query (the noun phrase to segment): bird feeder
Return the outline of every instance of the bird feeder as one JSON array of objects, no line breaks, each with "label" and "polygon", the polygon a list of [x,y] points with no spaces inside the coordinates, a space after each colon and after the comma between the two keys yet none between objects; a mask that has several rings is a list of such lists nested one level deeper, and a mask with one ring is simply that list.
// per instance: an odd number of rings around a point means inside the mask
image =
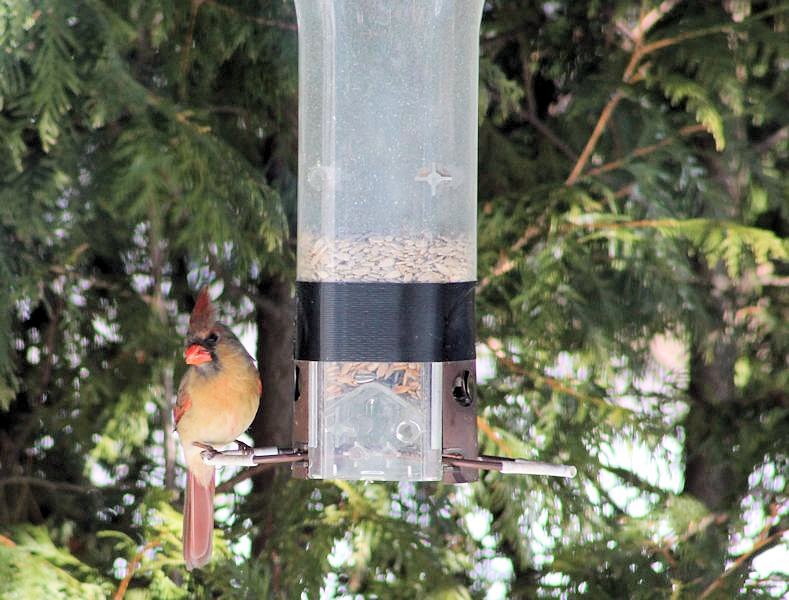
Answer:
[{"label": "bird feeder", "polygon": [[294,444],[309,449],[308,477],[381,480],[440,480],[443,476],[442,452],[449,437],[454,450],[465,456],[477,456],[474,405],[474,291],[476,271],[476,204],[478,41],[482,1],[398,0],[383,2],[296,0],[299,29],[299,167],[296,354],[299,398],[296,403]]},{"label": "bird feeder", "polygon": [[296,476],[327,479],[467,482],[477,478],[478,469],[572,476],[572,467],[478,455],[476,420],[474,312],[476,261],[478,42],[483,0],[295,0],[299,34],[299,109],[296,378],[293,450],[263,449],[234,463],[293,462]]}]

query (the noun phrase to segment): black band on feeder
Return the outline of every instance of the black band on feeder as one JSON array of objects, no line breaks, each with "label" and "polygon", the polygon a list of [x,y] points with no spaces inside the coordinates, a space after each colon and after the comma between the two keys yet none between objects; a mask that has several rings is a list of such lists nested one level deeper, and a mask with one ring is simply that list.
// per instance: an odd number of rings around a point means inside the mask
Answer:
[{"label": "black band on feeder", "polygon": [[310,282],[296,281],[297,321],[296,359],[310,361],[445,362],[474,359],[474,298],[475,282],[445,283],[398,283]]}]

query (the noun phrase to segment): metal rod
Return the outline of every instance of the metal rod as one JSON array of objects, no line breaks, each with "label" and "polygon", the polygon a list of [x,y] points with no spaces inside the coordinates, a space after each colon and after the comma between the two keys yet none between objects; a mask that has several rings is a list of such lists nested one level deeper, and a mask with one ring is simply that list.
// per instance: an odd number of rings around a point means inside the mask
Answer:
[{"label": "metal rod", "polygon": [[250,467],[262,464],[279,464],[284,463],[297,462],[305,459],[307,455],[306,451],[300,450],[269,448],[255,448],[251,454],[240,451],[227,451],[223,452],[207,449],[201,453],[204,463],[213,466],[246,466]]},{"label": "metal rod", "polygon": [[[443,454],[442,459],[444,464],[456,467],[498,471],[505,474],[540,475],[570,478],[575,477],[577,470],[574,466],[548,463],[515,458],[492,456],[466,457],[453,454]],[[236,450],[220,452],[205,444],[199,444],[200,447],[205,448],[201,454],[204,462],[212,466],[256,466],[262,464],[279,464],[305,461],[308,451],[297,449],[281,449],[274,447],[253,448],[251,452]]]},{"label": "metal rod", "polygon": [[445,464],[463,468],[470,468],[499,471],[505,474],[540,475],[574,478],[578,470],[573,466],[556,464],[503,457],[482,456],[473,458],[466,458],[454,455],[446,455],[442,457]]}]

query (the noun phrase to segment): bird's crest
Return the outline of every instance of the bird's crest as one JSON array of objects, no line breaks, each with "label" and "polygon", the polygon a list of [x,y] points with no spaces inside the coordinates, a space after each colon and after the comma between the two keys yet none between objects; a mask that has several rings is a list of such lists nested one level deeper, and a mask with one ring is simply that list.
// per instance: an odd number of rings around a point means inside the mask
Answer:
[{"label": "bird's crest", "polygon": [[213,326],[216,320],[216,315],[215,308],[210,298],[208,290],[208,286],[204,286],[199,293],[194,307],[190,317],[189,326],[189,331],[199,331],[208,329]]}]

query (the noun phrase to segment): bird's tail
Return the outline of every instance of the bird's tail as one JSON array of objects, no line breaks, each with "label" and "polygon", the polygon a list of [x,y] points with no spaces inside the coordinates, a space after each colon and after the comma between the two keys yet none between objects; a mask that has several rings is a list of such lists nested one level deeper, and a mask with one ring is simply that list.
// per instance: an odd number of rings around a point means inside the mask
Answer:
[{"label": "bird's tail", "polygon": [[211,475],[206,484],[201,483],[200,479],[189,469],[188,474],[184,513],[183,538],[183,551],[187,569],[200,568],[210,561],[212,553],[212,541],[214,521],[214,496],[215,484],[213,468],[211,466]]}]

